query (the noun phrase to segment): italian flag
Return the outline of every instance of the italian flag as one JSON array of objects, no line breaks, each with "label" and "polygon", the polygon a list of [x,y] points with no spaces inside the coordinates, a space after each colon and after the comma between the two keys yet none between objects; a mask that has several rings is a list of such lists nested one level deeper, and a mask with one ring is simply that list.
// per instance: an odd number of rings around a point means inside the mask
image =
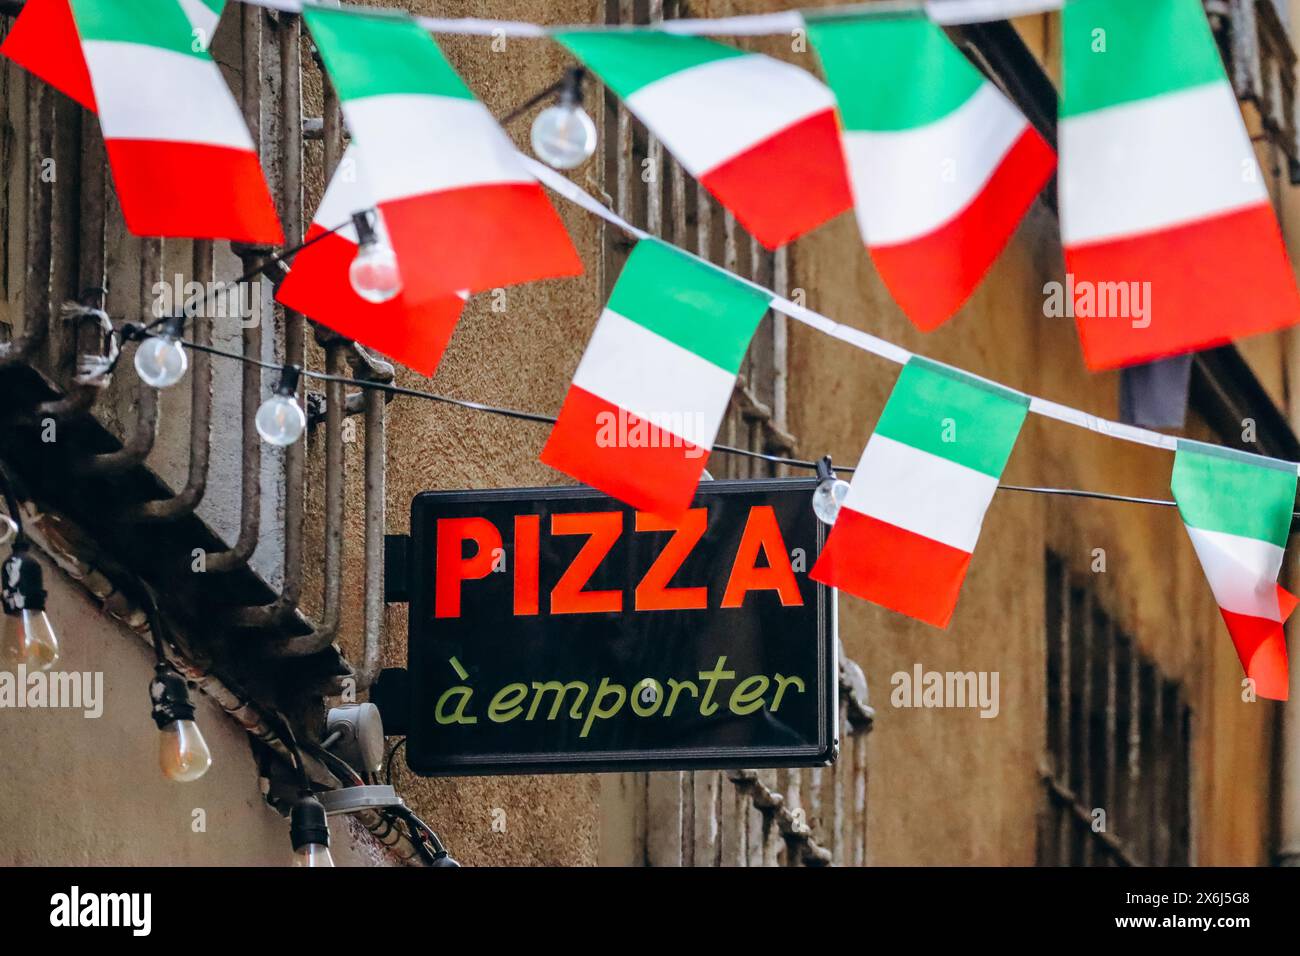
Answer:
[{"label": "italian flag", "polygon": [[0,48],[1,53],[92,112],[96,111],[94,94],[69,0],[27,0]]},{"label": "italian flag", "polygon": [[1110,368],[1223,344],[1235,338],[1289,326],[1300,318],[1300,299],[1257,160],[1199,0],[1072,0],[1064,8],[1064,90],[1060,106],[1060,212],[1066,267],[1076,286],[1090,282],[1099,295],[1108,289],[1147,290],[1145,315],[1077,315],[1086,362],[1093,369]]},{"label": "italian flag", "polygon": [[904,367],[859,462],[846,499],[811,575],[813,579],[939,627],[948,626],[987,510],[1028,411],[1029,397],[915,356]]},{"label": "italian flag", "polygon": [[[24,34],[16,29],[12,37],[19,61],[98,113],[126,228],[137,234],[277,244],[284,239],[247,127],[206,46],[210,33],[201,42],[178,0],[73,0],[62,8],[57,0],[39,0],[40,6],[22,10],[36,15]],[[79,41],[79,56],[71,55],[69,17]]]},{"label": "italian flag", "polygon": [[1296,465],[1215,446],[1180,439],[1175,458],[1171,486],[1181,516],[1247,676],[1254,681],[1258,696],[1285,701],[1288,696],[1288,663],[1283,625],[1297,605],[1297,598],[1276,584],[1292,523],[1297,481]]},{"label": "italian flag", "polygon": [[[68,0],[26,0],[18,17],[0,48],[0,52],[92,112],[96,111],[93,89],[82,51],[81,42]],[[226,0],[178,0],[191,24],[191,35],[194,42],[207,50]]]},{"label": "italian flag", "polygon": [[[241,114],[206,46],[211,33],[195,27],[177,0],[39,0],[37,6],[23,9],[34,16],[24,31],[15,30],[4,50],[99,115],[114,183],[127,227],[137,235],[218,239],[277,245],[284,240],[252,141]],[[75,32],[80,42],[75,56],[70,41]]]},{"label": "italian flag", "polygon": [[[326,190],[305,238],[312,243],[294,256],[291,269],[276,291],[276,299],[287,307],[304,314],[355,341],[372,348],[428,377],[434,373],[463,310],[465,294],[444,294],[419,300],[405,290],[390,301],[376,304],[359,297],[349,281],[349,267],[358,250],[358,238],[352,224],[331,233],[340,223],[349,223],[352,214],[375,206],[361,169],[355,146],[349,146]],[[400,261],[419,261],[419,249],[395,250]],[[379,237],[387,238],[382,213],[376,212]]]},{"label": "italian flag", "polygon": [[558,33],[554,38],[594,71],[699,182],[764,246],[775,249],[853,206],[843,160],[832,92],[807,72],[772,58],[742,51],[704,38],[638,30]]},{"label": "italian flag", "polygon": [[542,461],[639,509],[674,518],[689,507],[732,394],[743,357],[772,296],[658,240],[644,239],[636,245],[620,276],[579,365],[557,421],[540,457]]},{"label": "italian flag", "polygon": [[1005,246],[1030,204],[1054,171],[1055,155],[1044,139],[998,88],[982,76],[949,41],[942,30],[923,15],[891,17],[809,18],[809,34],[839,104],[844,144],[860,230],[881,278],[915,325],[928,332],[943,323],[966,301]]},{"label": "italian flag", "polygon": [[[303,13],[336,90],[371,189],[399,257],[405,294],[419,301],[582,272],[582,264],[556,212],[488,110],[476,100],[426,31],[405,14],[366,13],[306,6]],[[400,258],[402,251],[418,250],[418,258]]]}]

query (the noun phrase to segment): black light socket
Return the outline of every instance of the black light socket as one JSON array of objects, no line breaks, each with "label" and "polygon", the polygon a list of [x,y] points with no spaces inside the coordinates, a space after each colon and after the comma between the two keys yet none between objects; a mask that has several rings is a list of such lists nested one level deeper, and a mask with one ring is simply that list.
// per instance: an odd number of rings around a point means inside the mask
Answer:
[{"label": "black light socket", "polygon": [[19,615],[23,610],[40,611],[45,610],[47,593],[43,586],[43,570],[38,561],[27,553],[26,543],[16,542],[11,554],[0,567],[0,601],[6,614],[13,616]]},{"label": "black light socket", "polygon": [[352,214],[352,222],[357,233],[359,246],[363,246],[377,242],[378,236],[371,218],[373,210],[363,210]]},{"label": "black light socket", "polygon": [[586,74],[586,67],[577,66],[566,69],[564,77],[561,83],[559,100],[562,105],[581,105],[583,101],[583,87]]},{"label": "black light socket", "polygon": [[292,846],[295,851],[305,846],[313,844],[328,847],[330,842],[326,812],[319,800],[309,793],[304,793],[293,803],[290,814],[290,831]]},{"label": "black light socket", "polygon": [[818,480],[823,481],[834,478],[835,474],[832,465],[832,460],[830,455],[826,455],[816,463],[816,471]]},{"label": "black light socket", "polygon": [[275,389],[275,394],[282,396],[292,396],[296,394],[301,378],[301,367],[294,365],[283,366],[279,380]]},{"label": "black light socket", "polygon": [[166,337],[172,339],[180,339],[184,333],[184,329],[186,318],[184,314],[178,314],[168,317],[161,325],[161,334]]},{"label": "black light socket", "polygon": [[151,715],[159,730],[179,720],[195,720],[195,709],[190,698],[187,681],[169,664],[160,661],[155,668],[155,675],[149,686],[150,697],[153,707]]}]

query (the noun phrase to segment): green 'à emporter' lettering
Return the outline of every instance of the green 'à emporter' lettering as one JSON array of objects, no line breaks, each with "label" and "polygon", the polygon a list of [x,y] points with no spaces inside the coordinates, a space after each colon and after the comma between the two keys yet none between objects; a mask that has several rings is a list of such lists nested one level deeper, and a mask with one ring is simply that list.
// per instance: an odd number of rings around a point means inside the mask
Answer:
[{"label": "green '\u00e0 emporter' lettering", "polygon": [[[649,676],[626,686],[607,677],[601,677],[593,692],[591,685],[583,680],[554,680],[507,683],[490,696],[485,715],[492,723],[505,724],[518,719],[555,721],[563,715],[582,724],[579,737],[587,738],[598,721],[613,719],[627,708],[636,718],[649,719],[697,714],[702,717],[749,716],[762,710],[777,713],[788,693],[806,693],[806,685],[803,678],[779,674],[741,676],[727,666],[727,657],[722,654],[711,668],[699,670],[693,679],[666,678],[663,682]],[[444,690],[435,701],[434,720],[441,726],[477,724],[473,709],[474,688],[468,684],[468,672],[454,657],[449,662],[462,683]]]}]

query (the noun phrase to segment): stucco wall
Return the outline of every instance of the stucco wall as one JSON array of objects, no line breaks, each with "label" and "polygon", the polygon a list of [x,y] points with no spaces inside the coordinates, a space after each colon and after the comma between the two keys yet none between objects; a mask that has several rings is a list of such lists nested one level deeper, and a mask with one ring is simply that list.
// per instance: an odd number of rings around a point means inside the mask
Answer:
[{"label": "stucco wall", "polygon": [[[841,597],[841,625],[847,649],[865,668],[878,712],[869,785],[869,859],[874,864],[1028,864],[1034,861],[1035,829],[1044,798],[1038,774],[1045,750],[1044,549],[1051,546],[1079,574],[1091,574],[1092,549],[1105,548],[1108,570],[1094,583],[1101,602],[1171,677],[1185,682],[1193,712],[1193,844],[1196,863],[1262,864],[1268,862],[1270,767],[1277,703],[1240,701],[1240,666],[1174,509],[1003,492],[991,507],[952,627],[944,634],[849,597]],[[856,227],[845,217],[799,243],[794,273],[815,309],[981,375],[1112,419],[1117,418],[1118,375],[1086,373],[1072,320],[1043,317],[1043,284],[1063,277],[1056,220],[1040,200],[970,303],[944,327],[929,336],[917,333],[886,294],[867,257],[853,254]],[[808,456],[830,452],[840,461],[855,462],[896,376],[896,369],[797,326],[792,329],[791,425]],[[1031,415],[1004,477],[1007,483],[1089,489],[1168,499],[1171,458],[1165,453],[1120,442]],[[1002,711],[990,721],[963,710],[894,710],[888,704],[889,675],[918,662],[933,670],[997,670],[1001,673]],[[1039,18],[1018,23],[1027,42],[1053,66],[1052,32]],[[1277,336],[1254,343],[1255,354],[1279,354]],[[1188,435],[1213,439],[1193,420]]]},{"label": "stucco wall", "polygon": [[[0,865],[289,865],[292,858],[287,821],[265,803],[260,792],[257,771],[246,734],[209,699],[196,693],[197,719],[214,758],[211,770],[197,781],[181,784],[164,779],[158,766],[159,733],[150,717],[148,686],[153,674],[153,653],[139,637],[102,612],[49,562],[43,560],[50,618],[61,643],[60,672],[92,675],[102,688],[98,717],[87,717],[85,709],[0,706]],[[346,823],[331,819],[332,852],[338,865],[370,865],[382,860],[372,841],[357,838]]]},{"label": "stucco wall", "polygon": [[[847,652],[865,667],[879,719],[871,738],[869,862],[876,864],[1032,864],[1044,752],[1044,550],[1050,546],[1086,575],[1094,548],[1105,548],[1108,571],[1095,582],[1103,603],[1170,675],[1185,682],[1194,715],[1194,844],[1197,863],[1266,863],[1270,828],[1268,794],[1276,704],[1239,701],[1240,668],[1174,510],[1005,493],[994,501],[952,628],[939,632],[851,598],[841,600],[841,629]],[[284,863],[288,824],[264,806],[243,732],[205,701],[199,716],[217,762],[210,776],[187,788],[168,783],[156,772],[156,735],[148,718],[149,655],[138,639],[99,615],[77,590],[51,574],[51,605],[65,642],[65,667],[104,671],[107,707],[96,722],[65,711],[0,711],[0,863]],[[922,337],[892,303],[863,250],[852,216],[844,216],[794,245],[792,279],[813,309],[1022,389],[1115,418],[1117,376],[1085,373],[1071,320],[1044,319],[1042,285],[1062,271],[1055,219],[1040,202],[968,307],[939,332]],[[397,787],[460,859],[469,864],[636,863],[618,779],[576,776],[419,780],[398,763]],[[467,398],[545,412],[557,410],[600,307],[601,233],[591,218],[556,200],[589,272],[582,278],[509,289],[501,312],[487,294],[471,301],[433,383],[403,372],[398,381]],[[411,498],[421,490],[564,483],[564,478],[536,461],[545,428],[399,398],[388,407],[387,532],[406,532]],[[855,462],[896,377],[896,367],[791,324],[789,422],[804,455]],[[1007,473],[1007,481],[1167,497],[1170,456],[1031,417]],[[488,38],[451,38],[444,45],[474,90],[498,116],[553,80],[567,59],[552,43],[515,39],[495,53]],[[1001,674],[1001,713],[990,721],[968,710],[894,710],[889,705],[889,676],[919,662],[928,670],[993,670]],[[354,662],[362,656],[361,442],[348,447],[347,547],[341,647]],[[601,20],[605,5],[593,1],[416,0],[417,12],[572,22]],[[1245,349],[1272,395],[1285,406],[1293,336],[1253,340]],[[310,556],[319,554],[322,449],[313,441],[309,461]],[[406,608],[388,609],[384,665],[405,664]],[[1050,24],[1038,17],[1017,23],[1027,40],[1055,70]],[[693,4],[699,16],[784,8],[787,2]],[[309,611],[320,592],[319,561],[311,560],[305,584]],[[1294,236],[1295,190],[1284,189],[1284,231]],[[189,831],[194,806],[207,809],[207,834]],[[576,178],[595,192],[600,184],[593,163]],[[170,474],[181,476],[182,448],[170,450]],[[309,181],[309,212],[321,187],[318,170]],[[319,86],[307,83],[309,111],[319,108]],[[358,861],[341,834],[335,856]],[[509,130],[523,144],[527,122]],[[230,375],[218,387],[238,388]]]}]

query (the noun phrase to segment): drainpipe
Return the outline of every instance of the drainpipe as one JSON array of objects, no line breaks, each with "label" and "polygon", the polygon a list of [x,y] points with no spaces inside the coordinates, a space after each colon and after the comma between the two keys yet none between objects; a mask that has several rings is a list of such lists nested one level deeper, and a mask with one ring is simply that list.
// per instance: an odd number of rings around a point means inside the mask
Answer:
[{"label": "drainpipe", "polygon": [[1276,865],[1300,867],[1300,709],[1295,705],[1300,699],[1300,667],[1292,667],[1290,677],[1290,705],[1282,708],[1280,753],[1280,769],[1281,781],[1279,801],[1280,812]]}]

